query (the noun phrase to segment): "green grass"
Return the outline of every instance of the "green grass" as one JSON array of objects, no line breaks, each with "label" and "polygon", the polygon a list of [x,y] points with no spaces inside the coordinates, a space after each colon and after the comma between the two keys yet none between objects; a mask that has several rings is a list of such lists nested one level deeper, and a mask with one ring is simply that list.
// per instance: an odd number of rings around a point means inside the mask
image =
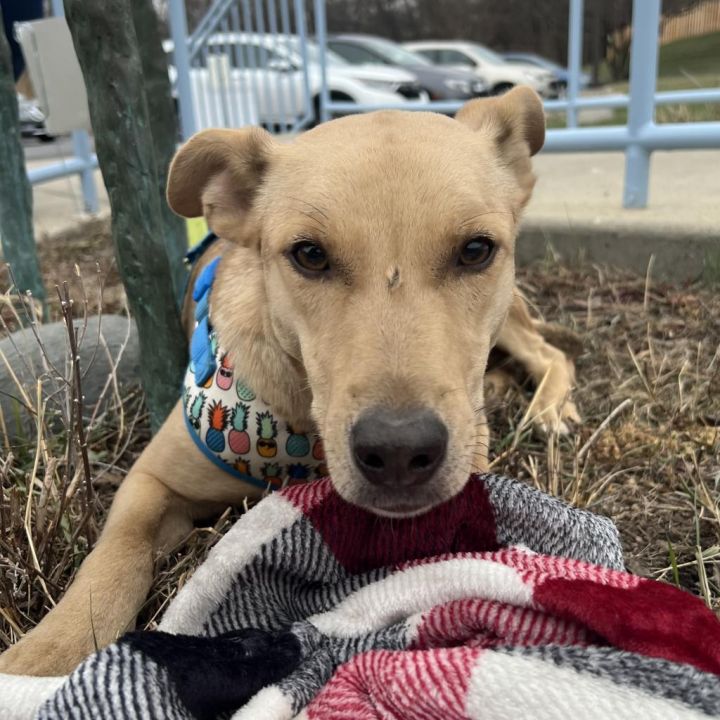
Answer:
[{"label": "green grass", "polygon": [[[667,105],[658,107],[656,111],[656,120],[658,124],[687,122],[707,122],[720,121],[720,104],[708,104],[678,105]],[[580,118],[580,125],[584,127],[627,125],[627,109],[623,108],[612,109],[610,116],[600,119],[594,119],[590,122],[584,121],[581,114]],[[559,112],[547,114],[547,128],[552,129],[566,127],[565,113]]]},{"label": "green grass", "polygon": [[[712,87],[720,85],[720,32],[715,32],[706,35],[683,39],[661,46],[659,53],[658,78],[658,90],[671,90],[695,87]],[[625,81],[612,81],[606,64],[602,63],[599,69],[599,83],[616,92],[626,92],[629,84]],[[584,66],[584,71],[591,74],[591,66]]]},{"label": "green grass", "polygon": [[720,31],[705,35],[681,40],[662,46],[660,50],[659,67],[659,77],[664,78],[676,76],[715,76],[717,85],[720,80]]},{"label": "green grass", "polygon": [[[720,31],[705,35],[684,39],[660,47],[657,91],[666,91],[720,86]],[[703,104],[659,106],[656,112],[656,122],[661,123],[720,121],[720,104],[716,103]],[[587,122],[580,116],[580,125],[587,126],[625,125],[627,121],[627,109],[614,109],[608,117]],[[628,92],[629,86],[628,81],[604,83],[604,90],[611,94],[624,94]],[[547,120],[547,128],[564,128],[566,124],[564,113],[549,113]],[[601,67],[599,73],[601,80],[608,77],[607,68]]]}]

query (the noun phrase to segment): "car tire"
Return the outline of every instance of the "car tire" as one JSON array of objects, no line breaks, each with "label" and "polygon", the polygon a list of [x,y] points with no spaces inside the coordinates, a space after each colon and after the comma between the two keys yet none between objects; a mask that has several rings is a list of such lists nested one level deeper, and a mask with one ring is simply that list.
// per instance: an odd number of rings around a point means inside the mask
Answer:
[{"label": "car tire", "polygon": [[[320,95],[316,95],[313,99],[313,118],[308,128],[314,127],[320,123]],[[330,100],[337,101],[350,102],[354,103],[356,102],[354,98],[343,92],[339,91],[330,91]]]},{"label": "car tire", "polygon": [[493,87],[491,94],[495,96],[503,95],[515,86],[511,83],[499,83]]}]

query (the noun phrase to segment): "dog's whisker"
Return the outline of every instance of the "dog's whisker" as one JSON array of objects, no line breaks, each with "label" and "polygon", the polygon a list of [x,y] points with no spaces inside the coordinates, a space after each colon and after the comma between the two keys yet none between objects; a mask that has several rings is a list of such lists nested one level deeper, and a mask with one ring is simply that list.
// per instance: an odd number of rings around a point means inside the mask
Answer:
[{"label": "dog's whisker", "polygon": [[493,210],[489,210],[475,215],[467,219],[461,223],[460,227],[461,229],[473,224],[478,218],[491,214],[501,214],[510,215],[514,217],[514,213],[510,211]]},{"label": "dog's whisker", "polygon": [[483,413],[487,411],[489,408],[486,406],[482,406],[482,407],[474,409],[474,413],[477,414]]},{"label": "dog's whisker", "polygon": [[312,203],[306,200],[292,196],[284,196],[293,201],[299,202],[309,207],[320,215],[327,220],[329,220],[327,213]]},{"label": "dog's whisker", "polygon": [[[326,236],[327,232],[325,225],[317,218],[308,212],[300,211],[301,214],[309,219],[314,225],[319,236],[323,238]],[[298,239],[302,239],[303,233],[300,233]]]}]

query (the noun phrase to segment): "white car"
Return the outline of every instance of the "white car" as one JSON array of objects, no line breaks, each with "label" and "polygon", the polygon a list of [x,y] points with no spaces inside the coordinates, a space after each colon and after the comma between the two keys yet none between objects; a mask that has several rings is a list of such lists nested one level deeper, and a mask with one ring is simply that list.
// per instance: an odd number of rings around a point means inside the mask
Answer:
[{"label": "white car", "polygon": [[[221,126],[234,127],[250,124],[290,127],[307,112],[303,63],[300,40],[292,35],[268,35],[231,32],[212,34],[191,62],[190,77],[194,101],[196,129]],[[401,69],[390,67],[360,67],[351,65],[329,50],[326,56],[327,85],[332,99],[366,105],[398,106],[427,102],[430,98],[420,87],[414,75]],[[317,120],[321,87],[320,52],[317,45],[308,40],[306,46],[308,63],[307,80],[311,103],[310,111]],[[172,59],[173,41],[165,41],[163,47],[170,57],[170,76],[174,86],[176,74]]]},{"label": "white car", "polygon": [[531,85],[542,97],[552,97],[555,93],[553,83],[555,78],[551,72],[529,64],[505,62],[501,56],[481,44],[461,41],[421,41],[403,44],[407,49],[417,53],[436,64],[472,70],[486,81],[493,94],[502,94],[517,85]]}]

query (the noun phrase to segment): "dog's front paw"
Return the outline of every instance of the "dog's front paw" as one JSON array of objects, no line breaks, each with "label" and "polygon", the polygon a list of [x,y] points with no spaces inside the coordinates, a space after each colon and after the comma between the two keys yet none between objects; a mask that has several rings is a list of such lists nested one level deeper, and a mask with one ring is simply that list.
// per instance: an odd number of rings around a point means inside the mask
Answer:
[{"label": "dog's front paw", "polygon": [[581,424],[582,420],[576,405],[566,394],[560,397],[554,394],[540,391],[533,398],[527,416],[535,428],[544,434],[555,433],[562,435],[569,435],[577,425]]}]

